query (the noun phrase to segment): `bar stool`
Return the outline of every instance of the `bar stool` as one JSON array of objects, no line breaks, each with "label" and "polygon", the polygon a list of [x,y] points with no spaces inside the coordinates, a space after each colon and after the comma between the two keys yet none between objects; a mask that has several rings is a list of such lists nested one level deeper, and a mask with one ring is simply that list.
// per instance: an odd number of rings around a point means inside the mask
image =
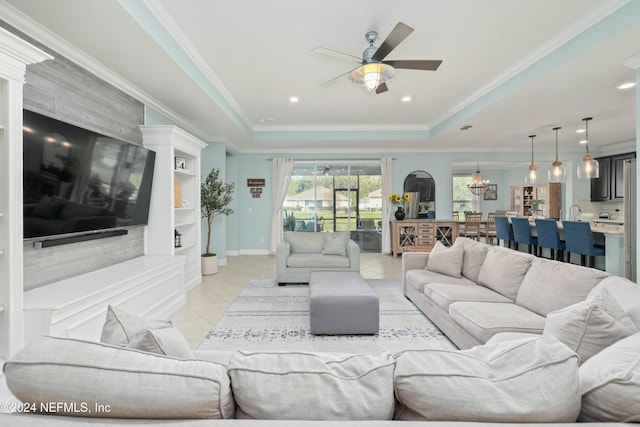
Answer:
[{"label": "bar stool", "polygon": [[494,219],[496,231],[496,239],[499,246],[500,240],[503,240],[503,243],[510,248],[512,243],[514,240],[513,230],[511,224],[506,216],[494,216]]},{"label": "bar stool", "polygon": [[555,219],[535,219],[536,229],[537,231],[538,245],[540,249],[540,255],[542,252],[542,248],[549,248],[551,252],[551,259],[564,261],[564,251],[566,247],[565,243],[560,238],[558,227]]},{"label": "bar stool", "polygon": [[571,253],[576,253],[581,255],[581,265],[586,267],[586,256],[589,256],[589,263],[592,268],[595,264],[595,256],[605,256],[605,247],[601,245],[596,245],[594,241],[593,234],[589,222],[573,221],[562,221],[566,245],[567,257],[567,262],[570,262],[570,257]]},{"label": "bar stool", "polygon": [[516,249],[519,244],[527,244],[528,249],[528,253],[538,255],[538,239],[532,235],[531,228],[529,223],[529,219],[524,217],[513,217],[511,220],[513,228],[514,236],[514,240],[516,243]]}]

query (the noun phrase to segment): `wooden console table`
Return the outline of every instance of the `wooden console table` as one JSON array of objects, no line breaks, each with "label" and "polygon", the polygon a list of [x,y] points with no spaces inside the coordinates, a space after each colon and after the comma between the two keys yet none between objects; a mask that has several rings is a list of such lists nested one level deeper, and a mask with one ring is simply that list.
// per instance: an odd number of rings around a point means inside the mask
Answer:
[{"label": "wooden console table", "polygon": [[392,255],[397,256],[404,252],[431,251],[437,240],[448,246],[452,246],[459,234],[459,225],[457,221],[443,220],[415,219],[400,220],[390,221],[391,237],[391,245]]}]

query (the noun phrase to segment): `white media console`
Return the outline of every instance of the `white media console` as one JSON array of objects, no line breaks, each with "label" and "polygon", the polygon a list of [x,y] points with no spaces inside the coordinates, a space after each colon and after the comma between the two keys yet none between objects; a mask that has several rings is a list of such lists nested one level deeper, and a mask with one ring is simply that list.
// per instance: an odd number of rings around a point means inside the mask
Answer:
[{"label": "white media console", "polygon": [[40,335],[50,335],[86,339],[95,341],[99,340],[108,304],[112,304],[137,314],[158,319],[166,318],[186,303],[186,292],[184,284],[185,256],[144,256],[140,257],[24,292],[24,315],[25,343]]}]

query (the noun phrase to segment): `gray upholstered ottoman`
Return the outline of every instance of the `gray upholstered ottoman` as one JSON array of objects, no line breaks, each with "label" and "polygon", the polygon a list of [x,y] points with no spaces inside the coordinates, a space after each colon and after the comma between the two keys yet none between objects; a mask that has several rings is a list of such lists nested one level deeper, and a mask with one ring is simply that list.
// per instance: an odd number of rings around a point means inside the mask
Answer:
[{"label": "gray upholstered ottoman", "polygon": [[310,302],[310,325],[312,334],[338,335],[343,334],[376,334],[379,330],[379,300],[377,295],[368,283],[361,276],[358,272],[312,272],[310,276],[309,288]]}]

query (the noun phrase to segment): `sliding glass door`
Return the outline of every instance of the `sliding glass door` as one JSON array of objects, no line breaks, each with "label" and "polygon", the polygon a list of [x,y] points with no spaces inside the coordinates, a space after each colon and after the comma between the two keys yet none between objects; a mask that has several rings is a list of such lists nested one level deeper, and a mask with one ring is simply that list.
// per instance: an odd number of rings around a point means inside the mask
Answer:
[{"label": "sliding glass door", "polygon": [[[356,242],[363,242],[364,231],[374,234],[380,234],[382,217],[382,196],[381,168],[379,161],[339,161],[323,162],[298,161],[294,167],[288,192],[283,205],[283,230],[319,232],[349,231]],[[378,245],[373,245],[379,252]]]}]

